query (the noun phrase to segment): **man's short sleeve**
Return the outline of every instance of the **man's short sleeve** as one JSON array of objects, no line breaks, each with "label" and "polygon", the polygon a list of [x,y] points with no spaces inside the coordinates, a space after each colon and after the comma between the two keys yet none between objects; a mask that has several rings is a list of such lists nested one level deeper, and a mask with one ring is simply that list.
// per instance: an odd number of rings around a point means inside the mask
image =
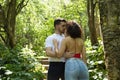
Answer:
[{"label": "man's short sleeve", "polygon": [[52,38],[51,37],[47,37],[46,41],[45,42],[45,47],[52,47]]}]

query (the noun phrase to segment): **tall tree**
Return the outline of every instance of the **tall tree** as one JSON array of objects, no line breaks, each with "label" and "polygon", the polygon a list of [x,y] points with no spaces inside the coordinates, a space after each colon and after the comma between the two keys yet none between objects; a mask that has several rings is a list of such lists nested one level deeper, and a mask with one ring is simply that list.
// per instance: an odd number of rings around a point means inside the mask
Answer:
[{"label": "tall tree", "polygon": [[108,71],[108,79],[111,80],[120,80],[120,1],[118,0],[100,0],[100,15],[101,27],[103,38],[104,47],[105,57],[106,67]]},{"label": "tall tree", "polygon": [[94,0],[87,0],[87,5],[88,19],[88,24],[90,32],[90,37],[92,45],[94,45],[98,44],[97,36],[96,32],[95,23],[94,13],[95,5]]},{"label": "tall tree", "polygon": [[6,35],[5,37],[2,35],[0,35],[5,44],[9,47],[13,48],[15,45],[15,31],[16,17],[17,15],[21,10],[24,6],[26,6],[28,1],[25,3],[24,4],[25,0],[17,1],[19,0],[6,0],[2,2],[4,2],[3,8],[4,7],[3,9],[1,6],[1,9],[3,13],[1,15],[4,17],[1,19],[4,19],[1,24],[3,24],[4,31]]}]

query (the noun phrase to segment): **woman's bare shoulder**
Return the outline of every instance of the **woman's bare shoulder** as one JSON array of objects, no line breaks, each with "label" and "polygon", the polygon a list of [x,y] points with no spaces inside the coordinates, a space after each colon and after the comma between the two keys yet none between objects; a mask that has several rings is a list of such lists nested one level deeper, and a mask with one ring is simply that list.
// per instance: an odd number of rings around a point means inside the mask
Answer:
[{"label": "woman's bare shoulder", "polygon": [[66,37],[65,38],[65,39],[69,39],[71,37],[68,36]]},{"label": "woman's bare shoulder", "polygon": [[78,42],[79,41],[82,43],[84,43],[84,40],[80,38],[78,38]]},{"label": "woman's bare shoulder", "polygon": [[65,40],[68,41],[72,38],[68,36],[69,37],[65,37]]},{"label": "woman's bare shoulder", "polygon": [[[72,39],[69,35],[68,37],[65,37],[65,39],[66,41],[73,40],[73,37]],[[77,38],[79,41],[84,42],[82,38]]]},{"label": "woman's bare shoulder", "polygon": [[80,41],[84,42],[82,38],[79,38]]}]

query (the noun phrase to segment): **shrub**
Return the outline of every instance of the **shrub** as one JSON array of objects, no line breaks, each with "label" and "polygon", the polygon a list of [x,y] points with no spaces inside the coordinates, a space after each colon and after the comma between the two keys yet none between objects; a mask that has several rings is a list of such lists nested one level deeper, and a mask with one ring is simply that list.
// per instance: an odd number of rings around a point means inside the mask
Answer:
[{"label": "shrub", "polygon": [[0,45],[0,53],[3,53],[1,54],[0,55],[0,79],[5,80],[34,80],[32,79],[37,80],[42,80],[44,78],[44,74],[43,76],[42,71],[44,71],[44,69],[41,64],[40,64],[36,58],[36,54],[33,50],[26,48],[28,47],[22,48],[21,46],[17,45],[18,46],[13,49],[12,50],[7,48],[6,47],[2,45],[1,47]]},{"label": "shrub", "polygon": [[90,40],[86,40],[85,45],[86,45],[86,49],[87,59],[89,60],[87,60],[89,71],[90,76],[90,80],[106,80],[106,71],[105,66],[104,55],[102,42],[100,39],[99,42],[100,44],[97,46],[91,46]]}]

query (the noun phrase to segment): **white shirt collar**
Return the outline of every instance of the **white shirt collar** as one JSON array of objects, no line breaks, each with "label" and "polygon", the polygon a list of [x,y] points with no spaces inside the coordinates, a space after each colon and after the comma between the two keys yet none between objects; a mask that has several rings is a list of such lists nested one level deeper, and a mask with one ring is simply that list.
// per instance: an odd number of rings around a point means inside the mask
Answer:
[{"label": "white shirt collar", "polygon": [[64,34],[61,35],[59,34],[54,33],[54,35],[60,36],[64,37]]}]

